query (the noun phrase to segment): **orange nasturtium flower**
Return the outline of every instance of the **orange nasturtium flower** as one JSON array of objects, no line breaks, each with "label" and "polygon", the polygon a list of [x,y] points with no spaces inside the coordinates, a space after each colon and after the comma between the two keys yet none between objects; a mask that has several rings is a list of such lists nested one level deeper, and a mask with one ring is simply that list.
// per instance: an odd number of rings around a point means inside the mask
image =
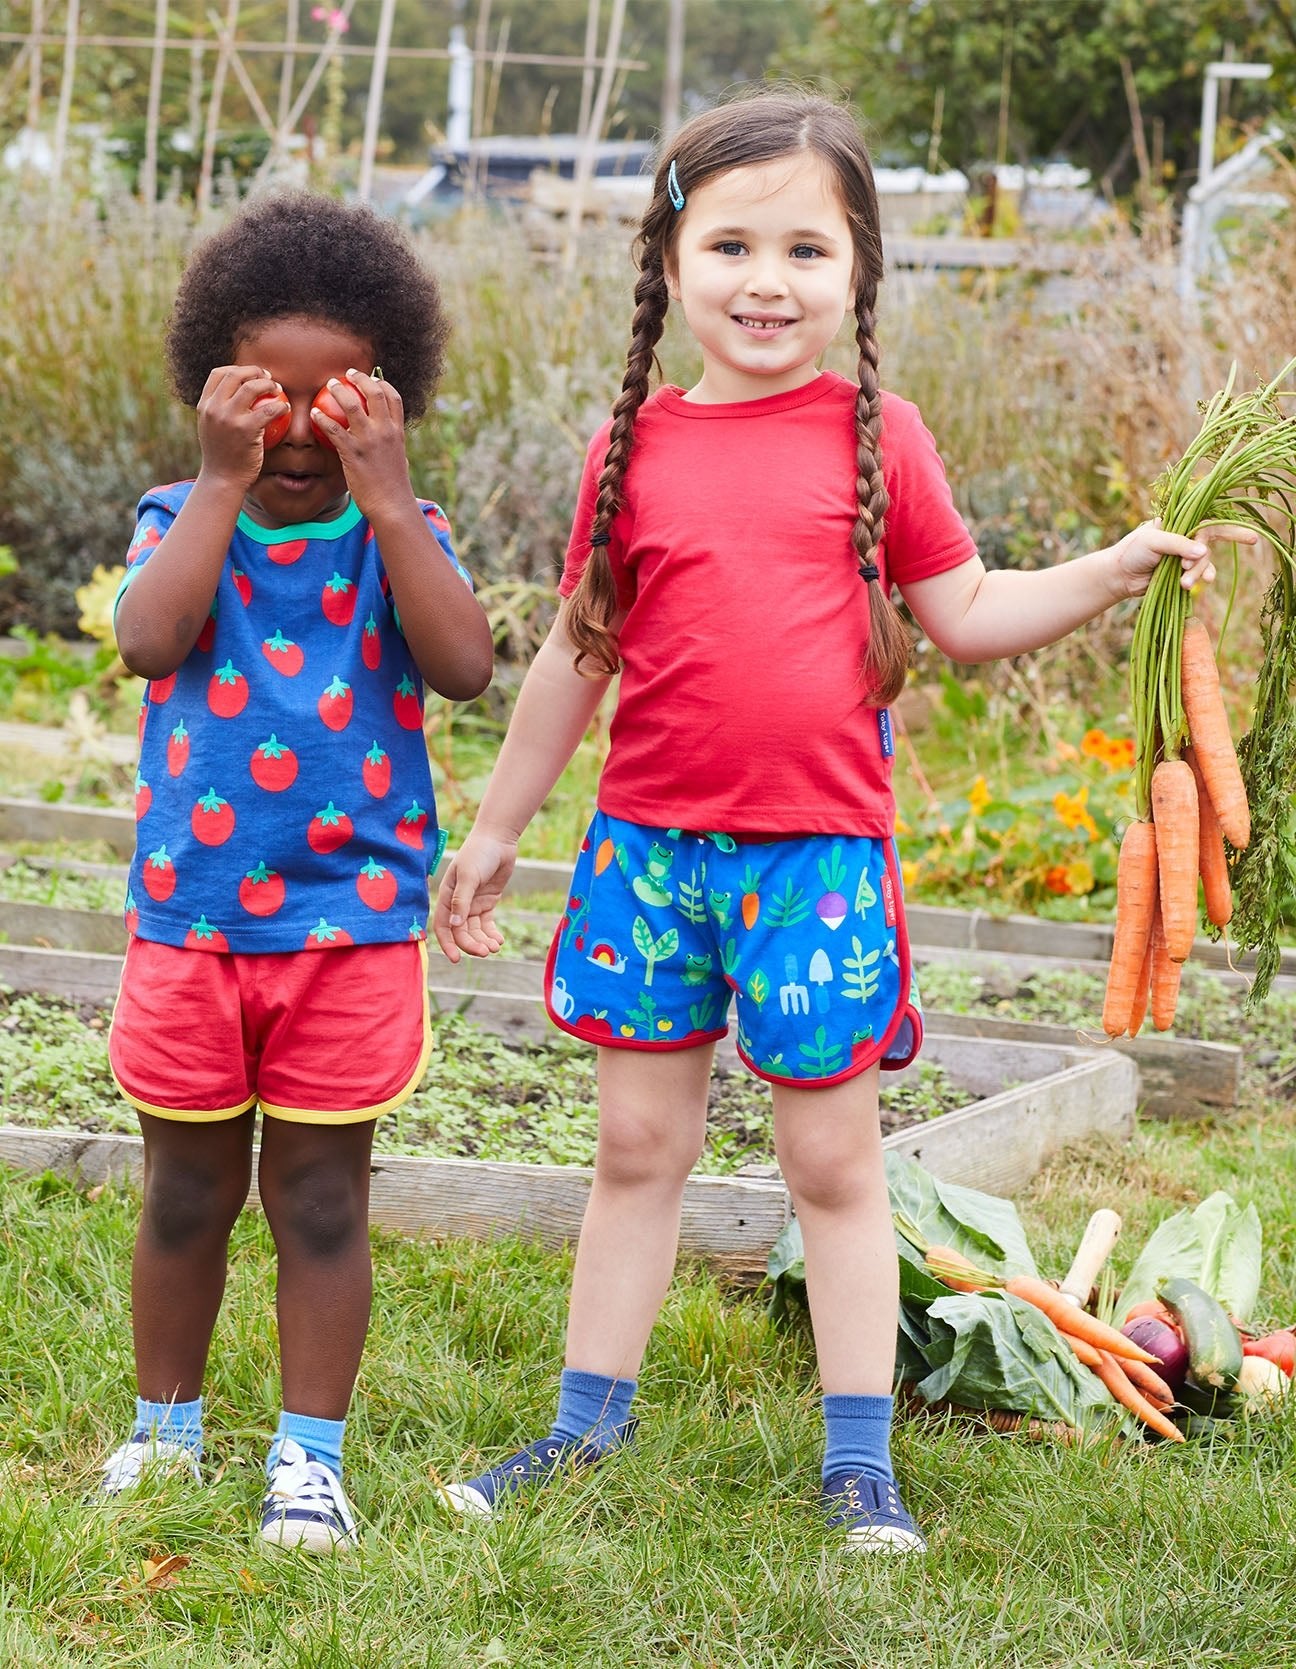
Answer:
[{"label": "orange nasturtium flower", "polygon": [[1043,879],[1044,885],[1048,890],[1058,894],[1068,894],[1072,891],[1068,871],[1070,866],[1062,865],[1054,865],[1046,871]]},{"label": "orange nasturtium flower", "polygon": [[1100,758],[1105,758],[1109,740],[1103,730],[1096,728],[1091,728],[1084,735],[1081,741],[1080,748],[1081,753],[1089,757]]},{"label": "orange nasturtium flower", "polygon": [[1068,830],[1083,829],[1090,840],[1098,838],[1099,830],[1087,807],[1088,785],[1081,787],[1074,797],[1061,791],[1054,795],[1052,803],[1057,817]]}]

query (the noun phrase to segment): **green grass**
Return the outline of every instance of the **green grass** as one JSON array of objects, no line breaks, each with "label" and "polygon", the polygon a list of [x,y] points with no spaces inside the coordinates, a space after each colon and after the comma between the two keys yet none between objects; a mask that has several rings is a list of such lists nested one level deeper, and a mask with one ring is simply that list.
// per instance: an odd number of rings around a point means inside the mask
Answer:
[{"label": "green grass", "polygon": [[[240,1221],[208,1385],[209,1484],[105,1510],[82,1505],[98,1457],[121,1437],[132,1393],[127,1287],[136,1202],[109,1189],[92,1202],[63,1181],[9,1178],[0,1197],[0,1650],[12,1665],[372,1666],[552,1663],[576,1669],[723,1665],[727,1669],[1076,1669],[1162,1669],[1173,1662],[1273,1669],[1290,1658],[1290,1597],[1296,1570],[1296,1408],[1176,1449],[1100,1448],[1079,1452],[977,1434],[951,1419],[905,1419],[894,1444],[904,1486],[933,1543],[924,1561],[849,1560],[820,1527],[814,1501],[819,1445],[813,1354],[805,1328],[775,1329],[757,1296],[723,1291],[703,1269],[680,1268],[642,1376],[639,1447],[593,1479],[564,1485],[486,1528],[442,1517],[433,1484],[542,1430],[551,1410],[570,1261],[520,1241],[431,1245],[376,1235],[376,1314],[349,1430],[349,1485],[366,1527],[363,1552],[336,1565],[259,1553],[251,1535],[262,1455],[277,1410],[270,1241],[259,1216]],[[1125,1217],[1121,1269],[1161,1215],[1222,1185],[1258,1205],[1267,1237],[1263,1313],[1282,1320],[1296,1307],[1295,1114],[1280,1104],[1258,1119],[1215,1127],[1144,1127],[1129,1148],[1080,1150],[1045,1172],[1021,1204],[1033,1245],[1046,1271],[1063,1268],[1092,1208],[1113,1204]],[[146,1589],[145,1559],[185,1555],[173,1588]]]}]

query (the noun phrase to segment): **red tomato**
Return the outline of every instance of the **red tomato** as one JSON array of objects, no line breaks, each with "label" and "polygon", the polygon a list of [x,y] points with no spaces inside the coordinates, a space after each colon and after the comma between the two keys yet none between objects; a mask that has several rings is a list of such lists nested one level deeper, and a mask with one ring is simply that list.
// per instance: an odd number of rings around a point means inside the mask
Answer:
[{"label": "red tomato", "polygon": [[356,889],[361,902],[369,908],[377,912],[382,912],[390,908],[395,900],[397,892],[397,882],[391,871],[378,863],[371,856],[361,868],[356,881]]},{"label": "red tomato", "polygon": [[322,855],[326,855],[339,849],[351,839],[353,831],[352,821],[346,813],[339,810],[330,799],[330,803],[312,818],[307,831],[307,842],[312,850]]},{"label": "red tomato", "polygon": [[346,930],[332,926],[322,916],[320,922],[307,935],[304,948],[308,950],[352,945],[354,941]]},{"label": "red tomato", "polygon": [[234,830],[236,820],[234,808],[211,789],[197,800],[191,812],[191,827],[196,838],[202,843],[209,846],[219,846],[229,839]]},{"label": "red tomato", "polygon": [[176,884],[176,874],[164,845],[149,855],[142,872],[143,885],[150,897],[163,903],[174,892]]},{"label": "red tomato", "polygon": [[[312,406],[319,409],[322,413],[345,428],[349,427],[346,414],[326,384],[315,395]],[[319,443],[330,450],[336,450],[332,442],[312,420],[311,428]],[[369,409],[363,395],[348,378],[342,380],[359,395],[363,409],[367,413]]]},{"label": "red tomato", "polygon": [[1244,1355],[1264,1358],[1276,1364],[1287,1376],[1292,1377],[1296,1371],[1296,1332],[1291,1329],[1282,1329],[1259,1338],[1244,1341],[1243,1348]]},{"label": "red tomato", "polygon": [[350,686],[335,675],[317,701],[317,709],[324,724],[333,731],[341,731],[349,724],[353,709],[353,697]]},{"label": "red tomato", "polygon": [[270,792],[280,792],[291,786],[298,773],[298,761],[291,748],[280,742],[273,733],[267,741],[257,746],[250,758],[250,774],[258,786]]},{"label": "red tomato", "polygon": [[364,786],[373,798],[383,798],[389,790],[391,779],[391,768],[389,755],[375,742],[372,748],[365,754],[362,769]]},{"label": "red tomato", "polygon": [[253,402],[253,409],[267,405],[278,407],[264,429],[262,436],[264,450],[269,451],[278,445],[284,438],[290,426],[292,414],[290,403],[281,389],[259,397]]},{"label": "red tomato", "polygon": [[247,872],[239,887],[238,896],[243,909],[252,915],[264,917],[272,915],[282,906],[285,895],[285,887],[281,876],[276,872],[268,870],[262,860],[254,869]]}]

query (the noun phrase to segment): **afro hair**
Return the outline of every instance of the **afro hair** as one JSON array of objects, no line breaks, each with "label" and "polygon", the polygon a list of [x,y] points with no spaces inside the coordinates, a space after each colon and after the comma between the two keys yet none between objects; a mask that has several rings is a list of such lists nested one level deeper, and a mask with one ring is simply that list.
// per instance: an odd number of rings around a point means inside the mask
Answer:
[{"label": "afro hair", "polygon": [[211,369],[233,362],[240,340],[271,319],[301,316],[327,321],[374,343],[376,363],[400,394],[408,420],[422,416],[440,378],[449,330],[437,284],[401,228],[369,208],[308,191],[282,191],[253,198],[229,223],[198,245],[183,273],[166,331],[166,353],[173,386],[181,402],[196,407]]}]

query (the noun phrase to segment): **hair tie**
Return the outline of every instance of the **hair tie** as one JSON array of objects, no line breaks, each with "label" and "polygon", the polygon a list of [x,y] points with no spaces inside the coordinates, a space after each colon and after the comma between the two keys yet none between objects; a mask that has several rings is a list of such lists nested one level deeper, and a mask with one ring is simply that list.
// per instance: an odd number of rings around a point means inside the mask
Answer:
[{"label": "hair tie", "polygon": [[867,583],[880,580],[880,571],[876,564],[868,562],[860,566],[859,571],[860,577]]},{"label": "hair tie", "polygon": [[610,546],[610,534],[607,532],[602,532],[591,535],[590,540],[591,547]]},{"label": "hair tie", "polygon": [[686,200],[685,195],[679,183],[676,162],[673,158],[669,165],[667,177],[667,190],[670,201],[676,211],[682,211],[685,206]]}]

